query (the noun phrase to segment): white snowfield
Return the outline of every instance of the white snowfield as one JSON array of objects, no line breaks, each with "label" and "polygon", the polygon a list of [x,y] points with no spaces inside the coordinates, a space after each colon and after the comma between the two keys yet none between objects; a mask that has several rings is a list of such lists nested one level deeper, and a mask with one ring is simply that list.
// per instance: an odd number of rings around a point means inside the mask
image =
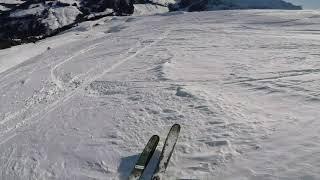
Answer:
[{"label": "white snowfield", "polygon": [[169,12],[169,11],[168,7],[160,6],[161,5],[145,4],[134,4],[134,11],[133,16],[149,15],[153,15],[156,14],[165,13]]},{"label": "white snowfield", "polygon": [[[156,156],[158,156],[171,125],[178,123],[182,125],[181,133],[164,179],[273,180],[313,180],[320,179],[320,11],[245,10],[190,13],[172,13],[150,16],[106,18],[85,23],[58,36],[49,38],[35,44],[23,45],[0,51],[0,180],[49,179],[126,179],[139,155],[152,134],[159,134],[161,138]],[[154,158],[145,174],[146,179],[151,177],[155,163]]]}]

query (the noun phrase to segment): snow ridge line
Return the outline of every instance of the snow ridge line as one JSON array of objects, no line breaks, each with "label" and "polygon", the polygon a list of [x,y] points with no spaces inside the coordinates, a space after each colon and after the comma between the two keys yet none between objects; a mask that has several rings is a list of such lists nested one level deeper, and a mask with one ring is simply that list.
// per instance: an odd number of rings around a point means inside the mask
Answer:
[{"label": "snow ridge line", "polygon": [[[13,127],[11,128],[7,128],[7,130],[3,132],[0,133],[4,135],[0,138],[0,145],[4,144],[4,143],[13,138],[18,134],[14,132],[12,135],[8,134],[14,130],[21,128],[28,125],[27,122],[28,122],[32,119],[39,117],[38,119],[42,119],[47,115],[58,107],[58,105],[61,105],[66,102],[83,89],[92,82],[102,77],[106,74],[110,72],[126,62],[147,50],[149,48],[153,46],[161,41],[167,37],[171,31],[170,30],[166,30],[158,39],[148,45],[137,51],[133,54],[119,61],[104,71],[100,74],[91,78],[86,81],[79,87],[63,96],[51,104],[46,107],[41,111],[18,123]],[[85,52],[92,49],[92,45],[91,48],[86,49],[80,52],[86,51]],[[5,137],[6,133],[9,137]],[[64,61],[70,60],[70,58],[69,58]],[[60,63],[58,64],[62,64],[64,63]],[[31,124],[33,123],[29,123],[29,125]],[[77,53],[78,54],[81,52]]]},{"label": "snow ridge line", "polygon": [[73,55],[61,62],[56,65],[51,69],[50,74],[52,80],[57,86],[60,90],[64,90],[62,82],[57,78],[58,77],[54,75],[55,70],[62,65],[68,62],[74,58],[89,51],[94,49],[101,44],[103,43],[101,42],[90,46],[91,47],[82,50]]}]

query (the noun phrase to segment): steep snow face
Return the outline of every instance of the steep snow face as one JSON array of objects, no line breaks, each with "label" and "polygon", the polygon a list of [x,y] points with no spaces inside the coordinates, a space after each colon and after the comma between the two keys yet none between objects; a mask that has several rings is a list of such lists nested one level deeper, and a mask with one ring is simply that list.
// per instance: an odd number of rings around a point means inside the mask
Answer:
[{"label": "steep snow face", "polygon": [[[319,85],[320,62],[319,11],[244,10],[189,13],[170,13],[152,16],[116,17],[107,17],[95,21],[85,22],[63,34],[40,41],[34,44],[19,46],[0,51],[0,168],[0,179],[126,179],[142,149],[152,135],[157,133],[161,138],[158,149],[161,150],[166,136],[173,123],[181,124],[181,132],[164,179],[320,179],[319,157],[320,139],[318,135],[320,130],[320,106]],[[154,169],[156,159],[152,159],[150,166],[146,169],[145,179],[149,179]]]}]

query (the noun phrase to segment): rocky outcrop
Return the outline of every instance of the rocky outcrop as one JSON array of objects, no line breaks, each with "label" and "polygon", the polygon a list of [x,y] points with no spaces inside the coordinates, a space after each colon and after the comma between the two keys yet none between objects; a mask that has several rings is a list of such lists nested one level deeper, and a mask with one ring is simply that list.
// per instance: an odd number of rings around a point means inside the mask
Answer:
[{"label": "rocky outcrop", "polygon": [[50,36],[69,28],[78,23],[86,20],[90,20],[98,17],[110,15],[125,15],[132,14],[134,9],[133,4],[131,0],[28,0],[19,4],[12,4],[11,9],[4,11],[0,14],[0,48],[4,48],[13,45],[25,42],[32,42],[45,37]]}]

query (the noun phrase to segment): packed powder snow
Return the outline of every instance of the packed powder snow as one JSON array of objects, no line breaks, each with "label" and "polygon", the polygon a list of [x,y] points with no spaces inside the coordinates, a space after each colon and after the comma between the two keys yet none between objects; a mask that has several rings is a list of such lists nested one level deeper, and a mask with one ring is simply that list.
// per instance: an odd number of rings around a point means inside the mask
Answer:
[{"label": "packed powder snow", "polygon": [[[108,17],[84,23],[55,37],[51,37],[33,44],[20,45],[0,51],[0,179],[126,179],[149,138],[154,134],[159,134],[160,142],[155,157],[159,156],[166,136],[171,126],[176,123],[182,124],[180,135],[165,175],[165,179],[294,179],[312,180],[320,179],[320,99],[319,94],[320,74],[320,11],[245,10],[241,11],[225,11],[185,13],[180,12],[136,17]],[[155,167],[154,158],[143,177],[150,178]]]}]

